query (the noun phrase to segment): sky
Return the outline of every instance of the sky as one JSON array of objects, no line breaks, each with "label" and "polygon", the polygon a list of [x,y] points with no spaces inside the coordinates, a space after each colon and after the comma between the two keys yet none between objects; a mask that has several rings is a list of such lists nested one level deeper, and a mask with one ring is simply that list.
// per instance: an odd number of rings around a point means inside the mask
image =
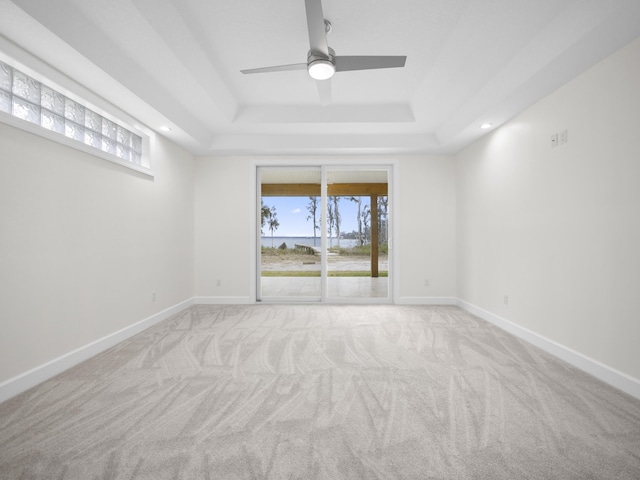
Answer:
[{"label": "sky", "polygon": [[[313,237],[313,231],[312,220],[306,220],[310,214],[307,207],[310,201],[309,197],[263,197],[263,203],[270,207],[275,205],[277,218],[280,225],[277,230],[274,230],[273,235],[277,237]],[[347,197],[341,197],[339,205],[339,209],[341,218],[341,232],[346,232],[357,231],[357,203],[349,201]],[[271,233],[266,225],[263,230],[265,236],[270,237]],[[362,207],[370,202],[368,197],[362,197]],[[318,221],[319,223],[320,208],[318,208]],[[320,237],[320,230],[317,230],[316,235]]]}]

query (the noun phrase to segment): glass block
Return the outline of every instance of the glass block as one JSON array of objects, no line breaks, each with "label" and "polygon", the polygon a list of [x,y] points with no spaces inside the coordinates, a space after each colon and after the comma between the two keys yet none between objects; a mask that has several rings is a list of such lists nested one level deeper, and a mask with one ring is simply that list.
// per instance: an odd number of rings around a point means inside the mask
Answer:
[{"label": "glass block", "polygon": [[116,156],[124,160],[129,161],[130,159],[130,148],[127,147],[122,145],[123,144],[118,143],[117,145]]},{"label": "glass block", "polygon": [[117,128],[117,139],[116,137],[117,142],[127,147],[130,147],[131,143],[131,133],[126,129],[118,125]]},{"label": "glass block", "polygon": [[132,134],[131,139],[132,137],[132,141],[131,143],[132,147],[132,151],[135,153],[140,154],[142,153],[142,139],[141,137],[134,134]]},{"label": "glass block", "polygon": [[84,134],[85,130],[84,126],[76,124],[77,123],[72,122],[67,119],[65,122],[65,136],[84,143]]},{"label": "glass block", "polygon": [[97,113],[91,110],[87,109],[85,111],[85,126],[95,132],[102,132],[102,116]]},{"label": "glass block", "polygon": [[101,149],[102,145],[102,134],[93,131],[85,128],[84,139],[85,144],[95,148]]},{"label": "glass block", "polygon": [[117,125],[114,123],[110,121],[105,118],[103,118],[102,125],[102,135],[110,139],[116,140],[117,134]]},{"label": "glass block", "polygon": [[65,97],[58,92],[42,84],[41,89],[41,106],[59,115],[64,115],[64,103]]},{"label": "glass block", "polygon": [[13,70],[13,93],[18,96],[34,104],[39,105],[41,98],[40,83],[28,76],[17,70]]},{"label": "glass block", "polygon": [[84,125],[85,113],[85,107],[79,104],[68,98],[65,98],[65,118],[66,118],[80,125]]},{"label": "glass block", "polygon": [[12,88],[12,68],[4,63],[0,62],[0,89],[11,92]]},{"label": "glass block", "polygon": [[110,139],[103,136],[102,141],[102,146],[101,150],[107,153],[114,154],[115,156],[116,152],[116,144],[115,140]]},{"label": "glass block", "polygon": [[11,94],[8,92],[0,90],[0,111],[11,113],[12,109]]},{"label": "glass block", "polygon": [[141,165],[142,162],[140,161],[142,160],[141,153],[133,151],[131,153],[131,162],[137,165]]},{"label": "glass block", "polygon": [[14,96],[13,101],[13,105],[12,114],[16,117],[38,125],[40,124],[40,107],[32,104],[18,97]]},{"label": "glass block", "polygon": [[63,117],[45,109],[41,109],[41,126],[46,129],[59,133],[64,134],[65,132],[65,122]]}]

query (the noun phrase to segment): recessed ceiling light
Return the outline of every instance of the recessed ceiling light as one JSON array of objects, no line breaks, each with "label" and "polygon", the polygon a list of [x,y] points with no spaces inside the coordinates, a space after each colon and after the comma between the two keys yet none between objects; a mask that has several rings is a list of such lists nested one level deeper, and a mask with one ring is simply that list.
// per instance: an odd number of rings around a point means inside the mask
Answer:
[{"label": "recessed ceiling light", "polygon": [[160,126],[159,128],[161,131],[168,132],[172,131],[171,127],[167,126]]},{"label": "recessed ceiling light", "polygon": [[492,123],[484,123],[479,127],[482,129],[488,129],[492,127],[493,126]]}]

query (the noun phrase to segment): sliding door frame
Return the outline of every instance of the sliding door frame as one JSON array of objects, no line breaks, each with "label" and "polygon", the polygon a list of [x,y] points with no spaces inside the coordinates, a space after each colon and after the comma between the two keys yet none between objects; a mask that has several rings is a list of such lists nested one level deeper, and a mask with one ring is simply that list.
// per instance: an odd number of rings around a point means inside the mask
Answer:
[{"label": "sliding door frame", "polygon": [[[348,163],[344,159],[336,158],[310,157],[305,159],[295,158],[255,158],[250,161],[251,181],[252,190],[250,196],[254,209],[250,230],[255,240],[255,246],[250,253],[250,297],[258,302],[260,298],[259,290],[261,269],[259,251],[261,240],[258,234],[261,228],[259,215],[261,203],[258,167],[320,167],[322,176],[321,195],[321,278],[322,284],[320,303],[342,304],[347,303],[378,304],[398,303],[399,281],[400,281],[399,254],[395,247],[398,243],[399,219],[399,163],[397,159],[373,157],[349,159]],[[388,255],[389,273],[388,294],[386,298],[379,298],[367,297],[362,299],[350,297],[346,298],[328,297],[327,261],[326,257],[327,227],[326,223],[327,213],[327,182],[326,171],[333,168],[363,170],[371,169],[375,170],[386,169],[387,173],[389,203],[388,220],[389,235],[388,242],[389,251]],[[290,299],[275,299],[273,303],[294,301],[295,297]]]}]

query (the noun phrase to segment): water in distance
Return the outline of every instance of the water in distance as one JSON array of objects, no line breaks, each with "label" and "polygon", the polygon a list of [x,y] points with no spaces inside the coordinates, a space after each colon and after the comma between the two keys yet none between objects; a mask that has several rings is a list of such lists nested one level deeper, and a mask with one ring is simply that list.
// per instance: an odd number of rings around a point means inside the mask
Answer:
[{"label": "water in distance", "polygon": [[[274,236],[272,241],[272,236],[264,236],[260,238],[262,247],[272,247],[277,248],[284,243],[286,244],[287,248],[291,249],[295,248],[295,244],[299,244],[320,247],[321,241],[320,237],[315,237],[315,245],[313,237],[282,237]],[[340,239],[339,242],[340,247],[348,248],[353,247],[358,245],[358,239]],[[338,246],[338,239],[334,237],[327,239],[328,246]]]}]

